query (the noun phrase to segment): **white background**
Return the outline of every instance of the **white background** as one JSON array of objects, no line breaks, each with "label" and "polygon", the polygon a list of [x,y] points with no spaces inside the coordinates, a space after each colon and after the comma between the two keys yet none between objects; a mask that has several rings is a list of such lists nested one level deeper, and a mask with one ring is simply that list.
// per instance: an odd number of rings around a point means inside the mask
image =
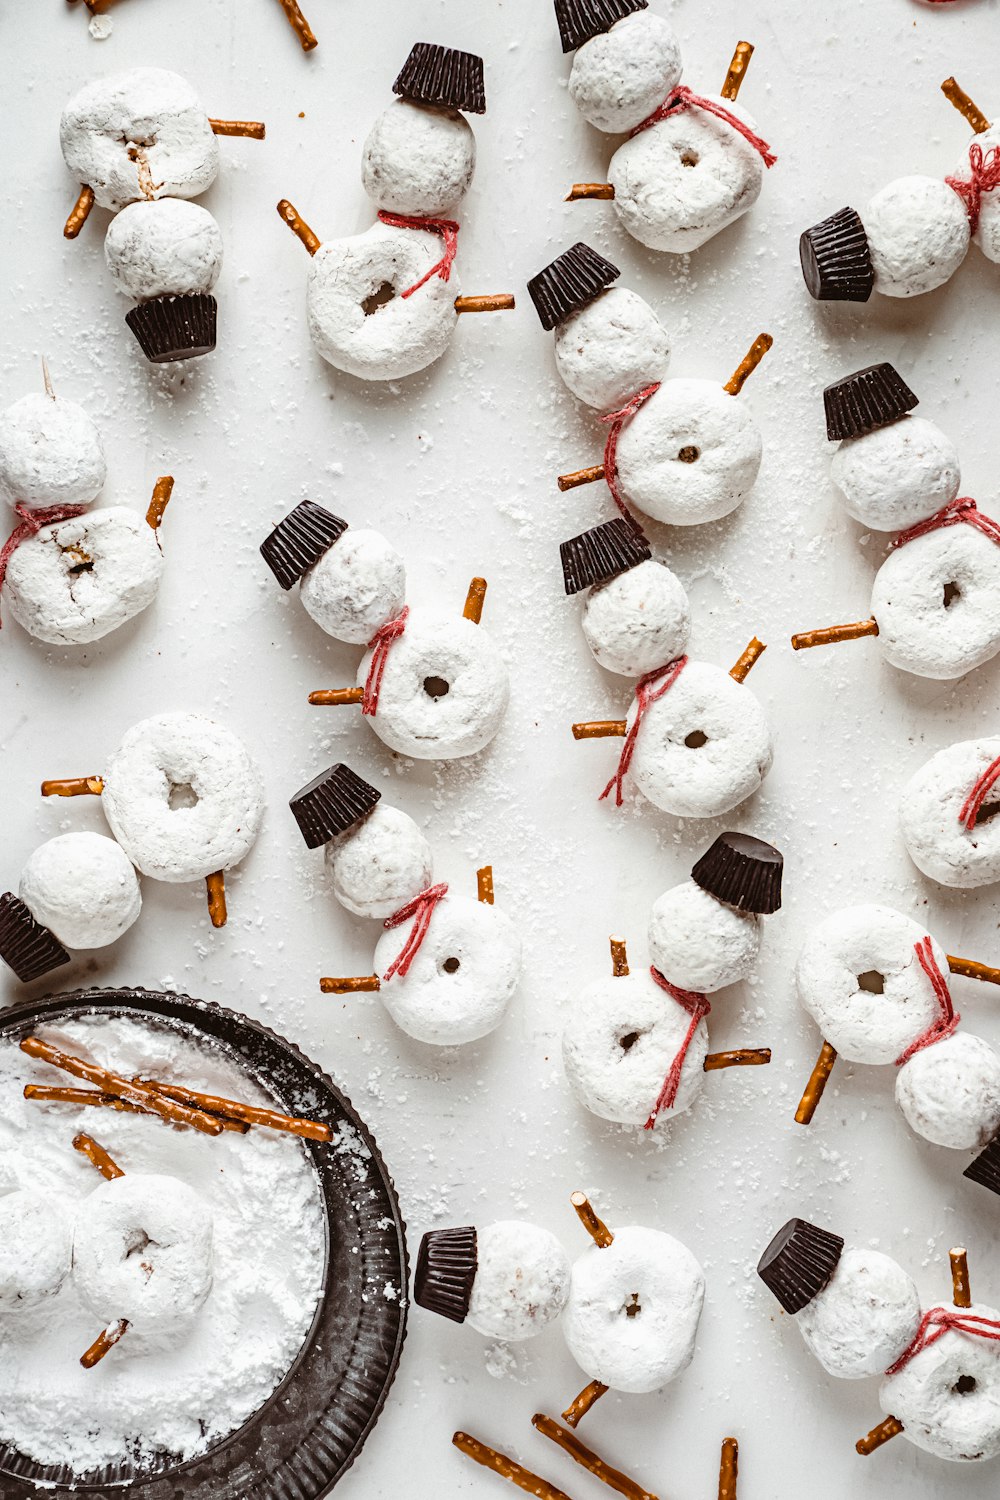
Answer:
[{"label": "white background", "polygon": [[[950,172],[969,135],[937,88],[953,72],[988,114],[998,106],[993,58],[1000,7],[992,0],[929,8],[909,0],[842,0],[840,6],[679,0],[673,8],[691,86],[717,92],[738,37],[758,47],[741,99],[780,155],[755,210],[688,261],[647,253],[618,230],[610,204],[562,204],[571,180],[603,177],[610,144],[575,115],[549,0],[307,0],[320,49],[303,56],[275,0],[122,0],[108,40],[91,39],[84,10],[51,3],[5,6],[0,31],[5,58],[2,402],[39,387],[39,355],[47,353],[58,392],[85,403],[105,431],[109,501],[144,508],[157,473],[177,477],[163,533],[169,564],[158,603],[97,647],[52,651],[7,622],[0,637],[4,809],[1,884],[15,888],[30,849],[59,830],[105,827],[98,802],[40,802],[40,777],[98,772],[126,727],[153,711],[182,707],[212,713],[244,736],[265,771],[269,814],[254,853],[230,879],[230,925],[212,932],[200,888],[145,883],[142,919],[116,947],[59,972],[57,984],[171,985],[264,1018],[329,1068],[371,1124],[396,1178],[413,1241],[433,1225],[525,1216],[550,1226],[574,1253],[585,1245],[567,1196],[584,1186],[612,1225],[639,1221],[676,1232],[705,1265],[709,1293],[693,1367],[660,1396],[604,1399],[580,1434],[670,1500],[714,1497],[720,1438],[741,1438],[741,1500],[995,1495],[998,1466],[949,1467],[900,1440],[864,1461],[853,1442],[880,1419],[876,1383],[829,1380],[753,1274],[760,1248],[789,1214],[800,1213],[898,1256],[930,1302],[948,1299],[947,1247],[968,1243],[975,1294],[1000,1305],[999,1202],[960,1176],[967,1158],[913,1138],[892,1102],[893,1070],[839,1068],[811,1131],[791,1119],[820,1040],[794,999],[791,966],[811,924],[837,905],[880,898],[924,920],[949,951],[998,961],[996,893],[949,895],[910,866],[896,830],[897,789],[936,748],[996,728],[1000,659],[957,684],[920,682],[883,667],[874,640],[796,656],[787,644],[793,629],[863,616],[884,543],[845,518],[829,483],[821,387],[872,360],[890,359],[962,449],[964,490],[995,511],[997,271],[974,250],[948,287],[915,302],[821,307],[807,299],[796,265],[800,229],[906,171]],[[653,532],[692,595],[695,654],[728,667],[753,632],[770,644],[751,681],[775,728],[775,767],[759,797],[719,824],[681,823],[643,804],[597,804],[618,746],[571,741],[571,719],[623,714],[630,692],[589,658],[558,570],[558,541],[613,514],[602,487],[557,493],[555,473],[599,460],[603,430],[562,388],[523,284],[579,236],[610,256],[674,331],[674,373],[725,379],[758,330],[770,329],[775,347],[745,392],[766,437],[757,489],[736,517],[689,533]],[[451,352],[427,373],[387,389],[335,374],[312,351],[303,317],[307,257],[273,210],[287,195],[323,237],[362,230],[374,216],[359,184],[360,146],[412,42],[426,39],[483,53],[489,102],[460,247],[463,291],[515,290],[515,314],[461,320]],[[715,1000],[712,1045],[772,1045],[772,1068],[711,1075],[692,1114],[641,1139],[584,1115],[566,1093],[558,1042],[581,987],[605,970],[609,932],[622,932],[643,964],[647,909],[725,825],[773,838],[786,852],[786,906],[769,921],[754,981]],[[60,230],[76,191],[61,161],[56,128],[64,98],[88,78],[143,62],[185,72],[213,115],[266,119],[267,142],[223,141],[223,173],[204,201],[222,223],[227,259],[219,289],[221,348],[209,359],[160,371],[145,365],[102,264],[103,212],[70,244]],[[452,1056],[407,1042],[373,997],[321,998],[319,974],[368,971],[376,929],[339,909],[285,806],[301,783],[341,756],[427,826],[441,877],[471,892],[476,865],[493,862],[498,896],[525,933],[526,975],[507,1022],[488,1042]],[[408,559],[411,602],[440,599],[460,609],[472,573],[490,578],[485,624],[508,654],[514,680],[510,712],[494,746],[470,763],[436,767],[395,761],[353,711],[309,709],[307,690],[352,681],[358,652],[327,640],[266,570],[256,549],[272,524],[306,495],[393,538]],[[533,1410],[558,1411],[584,1382],[555,1328],[504,1361],[475,1333],[416,1311],[390,1406],[341,1494],[352,1497],[494,1493],[499,1485],[449,1448],[457,1426],[505,1446],[579,1499],[607,1493],[529,1429]],[[1000,1042],[997,992],[959,979],[953,992],[970,1028]],[[25,993],[5,974],[4,999]]]}]

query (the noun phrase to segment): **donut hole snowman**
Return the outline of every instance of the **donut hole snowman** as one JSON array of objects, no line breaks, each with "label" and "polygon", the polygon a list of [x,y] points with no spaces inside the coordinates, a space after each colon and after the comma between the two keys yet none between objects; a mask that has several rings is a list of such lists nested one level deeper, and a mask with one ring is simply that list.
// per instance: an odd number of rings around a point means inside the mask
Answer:
[{"label": "donut hole snowman", "polygon": [[953,744],[937,752],[909,779],[900,796],[899,817],[902,835],[909,857],[921,872],[942,885],[965,891],[1000,882],[1000,737],[987,737]]},{"label": "donut hole snowman", "polygon": [[685,652],[690,632],[690,607],[685,589],[670,569],[653,555],[645,537],[623,516],[591,529],[561,544],[560,551],[566,595],[586,594],[580,624],[588,646],[597,663],[613,673],[636,678],[654,670],[663,662],[675,660]]},{"label": "donut hole snowman", "polygon": [[455,210],[470,187],[475,167],[475,137],[464,115],[486,112],[482,59],[476,55],[420,42],[414,46],[392,88],[398,99],[376,122],[365,141],[361,182],[378,208],[378,221],[363,234],[322,242],[287,199],[279,201],[278,212],[312,257],[306,293],[309,332],[318,353],[336,369],[362,380],[388,381],[418,373],[437,360],[449,346],[460,313],[512,310],[515,298],[506,294],[461,296],[455,264],[460,225],[447,215]]},{"label": "donut hole snowman", "polygon": [[428,1231],[420,1242],[414,1278],[414,1299],[418,1306],[460,1324],[467,1323],[485,1337],[518,1343],[539,1335],[563,1314],[570,1291],[570,1261],[562,1245],[550,1231],[526,1221],[504,1220],[481,1227],[465,1226]]},{"label": "donut hole snowman", "polygon": [[115,214],[104,241],[107,266],[116,289],[136,303],[125,319],[149,362],[176,362],[209,353],[216,345],[217,303],[212,293],[222,268],[222,235],[211,213],[191,201],[212,186],[220,168],[217,135],[265,138],[263,123],[209,119],[193,89],[181,76],[163,69],[145,67],[91,81],[69,100],[60,119],[60,139],[66,166],[83,186],[63,231],[66,238],[76,239],[95,203]]}]

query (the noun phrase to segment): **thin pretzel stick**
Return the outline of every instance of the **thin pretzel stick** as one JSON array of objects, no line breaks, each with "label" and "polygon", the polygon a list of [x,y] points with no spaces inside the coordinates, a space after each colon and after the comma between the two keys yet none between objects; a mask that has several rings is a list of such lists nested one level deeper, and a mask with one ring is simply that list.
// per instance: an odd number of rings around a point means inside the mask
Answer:
[{"label": "thin pretzel stick", "polygon": [[576,1428],[580,1420],[586,1415],[596,1402],[606,1394],[609,1387],[598,1380],[594,1380],[584,1387],[561,1415],[569,1427]]},{"label": "thin pretzel stick", "polygon": [[737,1066],[751,1066],[766,1065],[771,1062],[771,1048],[760,1048],[758,1049],[737,1049],[707,1054],[702,1067],[705,1072]]},{"label": "thin pretzel stick", "polygon": [[794,650],[798,650],[842,642],[879,634],[879,629],[875,618],[862,621],[843,624],[796,633],[791,638],[791,643]]},{"label": "thin pretzel stick", "polygon": [[773,337],[767,333],[761,333],[757,337],[732,376],[723,386],[723,390],[730,395],[737,396],[748,378],[754,371],[773,344]]},{"label": "thin pretzel stick", "polygon": [[626,939],[612,937],[609,939],[612,965],[612,971],[613,977],[624,977],[629,975]]},{"label": "thin pretzel stick", "polygon": [[491,865],[486,865],[477,871],[477,898],[480,903],[494,905],[494,891],[493,870]]},{"label": "thin pretzel stick", "polygon": [[305,221],[300,216],[294,206],[286,199],[281,199],[276,207],[279,215],[299,239],[311,256],[315,255],[322,243],[319,238]]},{"label": "thin pretzel stick", "polygon": [[954,1305],[959,1308],[970,1308],[972,1303],[967,1250],[963,1247],[956,1247],[949,1251]]},{"label": "thin pretzel stick", "polygon": [[310,51],[318,45],[318,41],[311,29],[304,15],[295,0],[278,0],[292,28],[298,37],[303,51]]},{"label": "thin pretzel stick", "polygon": [[609,183],[584,183],[574,183],[563,201],[572,202],[588,199],[613,200],[615,196],[615,190],[613,185]]},{"label": "thin pretzel stick", "polygon": [[85,1156],[107,1181],[123,1177],[125,1173],[104,1149],[89,1135],[80,1132],[72,1141],[73,1148]]},{"label": "thin pretzel stick", "polygon": [[227,919],[227,910],[225,888],[225,871],[218,871],[206,876],[206,888],[208,909],[212,926],[217,929],[226,925]]},{"label": "thin pretzel stick", "polygon": [[603,463],[557,477],[557,483],[559,490],[564,492],[579,486],[600,480],[605,477],[605,469]]},{"label": "thin pretzel stick", "polygon": [[735,1438],[727,1437],[722,1444],[720,1460],[720,1474],[718,1492],[718,1500],[737,1500],[738,1450],[738,1443]]},{"label": "thin pretzel stick", "polygon": [[322,993],[339,994],[379,991],[381,986],[380,977],[376,974],[362,976],[336,977],[321,977],[320,982],[320,989]]},{"label": "thin pretzel stick", "polygon": [[331,1126],[323,1123],[286,1115],[268,1108],[247,1105],[222,1097],[196,1091],[184,1086],[169,1084],[153,1079],[134,1080],[142,1087],[151,1090],[168,1100],[174,1100],[218,1116],[226,1116],[251,1126],[265,1127],[304,1138],[327,1142],[332,1138]]},{"label": "thin pretzel stick", "polygon": [[259,140],[265,140],[266,128],[265,123],[254,121],[225,120],[209,117],[209,125],[216,136],[243,137]]},{"label": "thin pretzel stick", "polygon": [[837,1057],[836,1051],[828,1042],[824,1041],[819,1056],[808,1081],[795,1115],[795,1122],[804,1125],[810,1124],[824,1092]]},{"label": "thin pretzel stick", "polygon": [[484,294],[470,296],[459,296],[454,299],[454,309],[457,314],[489,312],[515,309],[515,298],[513,294]]},{"label": "thin pretzel stick", "polygon": [[976,961],[950,955],[946,955],[950,971],[955,974],[995,984],[1000,984],[1000,968],[991,967]]},{"label": "thin pretzel stick", "polygon": [[328,690],[319,690],[312,692],[308,695],[308,702],[314,706],[346,706],[361,703],[365,695],[365,691],[362,687]]},{"label": "thin pretzel stick", "polygon": [[110,1350],[123,1336],[130,1326],[128,1320],[122,1319],[106,1328],[80,1358],[81,1365],[86,1369],[90,1369],[100,1362]]},{"label": "thin pretzel stick", "polygon": [[[109,1108],[119,1112],[142,1114],[156,1118],[155,1112],[146,1107],[131,1103],[114,1095],[91,1089],[76,1089],[27,1084],[23,1091],[25,1099],[47,1102]],[[224,1131],[246,1134],[249,1129],[248,1125],[235,1119],[226,1118],[220,1121]]]},{"label": "thin pretzel stick", "polygon": [[65,223],[63,231],[64,237],[71,240],[78,236],[87,220],[94,204],[95,196],[92,188],[88,185],[82,185],[76,202]]},{"label": "thin pretzel stick", "polygon": [[606,721],[585,721],[572,724],[573,737],[577,740],[611,737],[625,737],[627,732],[627,720],[608,720]]},{"label": "thin pretzel stick", "polygon": [[171,497],[174,484],[173,476],[166,475],[158,477],[155,482],[146,515],[146,522],[153,530],[158,530],[161,524],[164,513]]},{"label": "thin pretzel stick", "polygon": [[45,797],[52,796],[72,797],[82,795],[101,795],[104,788],[103,779],[98,775],[65,779],[46,780],[41,783],[41,795]]},{"label": "thin pretzel stick", "polygon": [[222,1123],[199,1110],[187,1108],[161,1096],[150,1088],[130,1081],[115,1073],[67,1054],[36,1037],[30,1036],[22,1039],[20,1046],[27,1054],[94,1085],[103,1092],[114,1094],[130,1103],[141,1105],[171,1122],[191,1126],[213,1136],[222,1133]]},{"label": "thin pretzel stick", "polygon": [[941,84],[941,90],[952,105],[963,115],[975,134],[981,134],[990,128],[990,122],[978,107],[958,84],[954,77],[950,77]]},{"label": "thin pretzel stick", "polygon": [[736,100],[745,77],[754,49],[753,45],[745,41],[738,41],[724,83],[720,91],[720,96],[730,101]]},{"label": "thin pretzel stick", "polygon": [[470,583],[463,611],[463,617],[478,625],[481,621],[487,589],[487,580],[480,577],[474,577]]},{"label": "thin pretzel stick", "polygon": [[657,1497],[619,1470],[608,1464],[586,1445],[573,1433],[545,1414],[537,1413],[531,1419],[536,1430],[557,1445],[578,1464],[610,1488],[631,1500],[657,1500]]},{"label": "thin pretzel stick", "polygon": [[863,1456],[868,1456],[890,1440],[904,1431],[903,1425],[895,1416],[889,1416],[868,1434],[856,1442],[856,1451]]},{"label": "thin pretzel stick", "polygon": [[504,1454],[466,1433],[459,1431],[453,1435],[452,1443],[463,1453],[477,1463],[509,1481],[538,1500],[571,1500],[567,1495],[543,1478],[535,1474]]},{"label": "thin pretzel stick", "polygon": [[612,1244],[614,1237],[612,1233],[596,1213],[586,1195],[578,1191],[571,1194],[571,1202],[581,1222],[598,1248],[606,1248]]},{"label": "thin pretzel stick", "polygon": [[756,663],[767,648],[755,635],[750,641],[728,674],[739,683],[743,683]]}]

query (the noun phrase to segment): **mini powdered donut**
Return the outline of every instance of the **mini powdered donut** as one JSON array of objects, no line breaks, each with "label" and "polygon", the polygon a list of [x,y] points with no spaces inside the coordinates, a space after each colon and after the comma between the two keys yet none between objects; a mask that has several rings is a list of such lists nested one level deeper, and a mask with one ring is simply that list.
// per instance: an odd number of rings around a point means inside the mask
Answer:
[{"label": "mini powdered donut", "polygon": [[929,292],[948,281],[964,259],[971,238],[967,209],[958,194],[941,179],[922,176],[908,176],[891,182],[871,199],[861,216],[867,238],[876,291],[891,297],[910,297]]},{"label": "mini powdered donut", "polygon": [[702,524],[725,517],[738,507],[756,482],[762,456],[762,437],[747,407],[715,382],[678,377],[664,382],[623,428],[617,442],[617,480],[623,499],[648,516],[664,523],[681,526]]},{"label": "mini powdered donut", "polygon": [[228,730],[199,714],[178,712],[153,716],[130,728],[111,757],[104,774],[103,807],[112,831],[133,864],[144,874],[171,884],[197,880],[240,863],[253,845],[263,815],[263,787],[259,771],[240,740]]},{"label": "mini powdered donut", "polygon": [[873,581],[871,610],[879,626],[879,642],[886,661],[900,669],[928,679],[954,680],[991,659],[1000,649],[1000,546],[975,526],[961,524],[933,530],[914,538],[889,554]]},{"label": "mini powdered donut", "polygon": [[406,574],[403,559],[393,546],[378,532],[363,528],[350,528],[302,575],[299,597],[308,614],[328,634],[341,641],[365,645],[381,626],[398,615],[405,604]]},{"label": "mini powdered donut", "polygon": [[[405,630],[387,654],[376,712],[369,722],[382,741],[396,752],[418,759],[452,759],[472,755],[488,745],[497,732],[509,699],[509,677],[499,652],[481,626],[463,617],[413,609],[406,620]],[[372,659],[370,651],[363,659],[358,670],[358,685],[366,683]]]},{"label": "mini powdered donut", "polygon": [[[884,906],[869,903],[836,911],[811,931],[800,953],[795,973],[800,1001],[817,1022],[825,1039],[847,1061],[866,1064],[886,1064],[894,1062],[937,1019],[939,1008],[931,983],[918,960],[915,948],[927,935],[924,928],[903,914]],[[942,976],[949,972],[946,954],[932,938],[932,953]]]},{"label": "mini powdered donut", "polygon": [[[727,122],[696,106],[678,111],[623,143],[611,158],[607,177],[614,189],[614,209],[630,236],[652,249],[677,254],[694,251],[751,208],[760,194],[765,164],[757,149]],[[735,101],[705,94],[707,100],[722,107],[756,133],[755,120]]]},{"label": "mini powdered donut", "polygon": [[960,816],[972,791],[1000,754],[1000,736],[959,742],[937,752],[913,776],[902,791],[899,810],[901,830],[909,856],[924,874],[946,886],[967,890],[1000,881],[1000,820],[992,815],[1000,808],[1000,784],[986,792],[972,830]]},{"label": "mini powdered donut", "polygon": [[717,899],[690,879],[663,893],[652,906],[648,932],[648,945],[653,965],[679,987],[697,992],[710,993],[745,978],[752,968],[759,953],[761,939],[760,919],[754,912],[738,910]]},{"label": "mini powdered donut", "polygon": [[956,499],[960,484],[960,465],[956,447],[941,429],[924,418],[907,415],[887,425],[841,441],[830,464],[832,481],[841,490],[848,513],[866,525],[882,531],[905,529],[929,517]]},{"label": "mini powdered donut", "polygon": [[[435,904],[429,928],[405,975],[397,973],[381,984],[381,997],[392,1018],[402,1030],[419,1041],[441,1046],[460,1045],[485,1037],[500,1024],[521,974],[521,939],[512,921],[495,906],[449,894]],[[387,931],[377,943],[374,959],[376,973],[387,973],[406,941],[404,928]]]},{"label": "mini powdered donut", "polygon": [[133,925],[141,911],[141,894],[135,870],[115,840],[92,832],[73,832],[48,840],[32,853],[22,871],[19,894],[34,918],[71,949],[96,949],[112,943]]},{"label": "mini powdered donut", "polygon": [[[939,1457],[955,1461],[987,1460],[1000,1454],[1000,1342],[954,1329],[946,1329],[931,1343],[919,1351],[894,1375],[887,1376],[880,1387],[879,1402],[883,1411],[896,1417],[903,1425],[905,1436],[916,1446]],[[1000,1322],[1000,1311],[980,1303],[961,1311],[964,1318]]]},{"label": "mini powdered donut", "polygon": [[0,1196],[0,1318],[33,1309],[58,1292],[71,1269],[71,1224],[65,1210],[50,1194],[31,1189],[19,1189]]},{"label": "mini powdered donut", "polygon": [[402,216],[441,217],[456,208],[472,183],[476,159],[476,142],[472,129],[460,113],[402,98],[397,100],[377,118],[364,144],[362,162],[362,182],[366,192],[379,208]]},{"label": "mini powdered donut", "polygon": [[559,1241],[546,1229],[521,1221],[501,1221],[476,1231],[476,1270],[469,1299],[467,1321],[484,1336],[519,1342],[535,1336],[561,1315],[568,1298],[571,1272],[568,1256]]},{"label": "mini powdered donut", "polygon": [[162,69],[145,67],[91,81],[68,101],[60,122],[60,140],[66,165],[80,183],[90,186],[100,206],[116,211],[147,196],[140,184],[140,169],[144,161],[148,166],[154,197],[193,198],[205,191],[215,179],[219,165],[219,147],[202,104],[188,83],[179,75]]},{"label": "mini powdered donut", "polygon": [[843,1250],[830,1280],[795,1317],[795,1322],[808,1347],[828,1373],[838,1378],[855,1379],[882,1374],[910,1344],[921,1318],[918,1291],[910,1276],[890,1257],[874,1250],[848,1247]]},{"label": "mini powdered donut", "polygon": [[189,1332],[212,1286],[213,1224],[211,1212],[201,1196],[179,1179],[160,1174],[129,1173],[101,1184],[78,1206],[73,1236],[73,1281],[79,1297],[103,1327],[127,1318],[130,1326],[119,1347],[122,1354],[177,1346]]},{"label": "mini powdered donut", "polygon": [[[655,982],[647,969],[620,976],[608,976],[588,986],[574,1001],[572,1017],[563,1034],[563,1061],[568,1082],[581,1104],[599,1117],[622,1124],[645,1125],[650,1118],[670,1069],[684,1042],[692,1017]],[[708,1050],[708,1030],[704,1020],[699,1021],[683,1060],[677,1092],[670,1113],[680,1115],[692,1105],[704,1081],[703,1063]]]},{"label": "mini powdered donut", "polygon": [[962,1030],[914,1054],[896,1073],[895,1099],[914,1132],[934,1144],[955,1149],[981,1149],[1000,1131],[1000,1057],[988,1042]]},{"label": "mini powdered donut", "polygon": [[588,593],[581,620],[583,634],[596,660],[606,669],[627,676],[638,677],[681,655],[686,647],[690,632],[690,605],[682,584],[663,562],[649,559],[607,581],[594,586]]},{"label": "mini powdered donut", "polygon": [[157,594],[164,567],[158,529],[147,524],[144,518],[123,507],[105,507],[81,516],[46,526],[19,546],[9,560],[5,582],[11,611],[18,623],[36,639],[58,645],[85,644],[102,638],[145,610]]},{"label": "mini powdered donut", "polygon": [[332,877],[334,894],[342,905],[358,916],[383,919],[393,914],[432,883],[432,855],[428,841],[413,819],[400,810],[379,802],[363,820],[325,845],[325,860]]},{"label": "mini powdered donut", "polygon": [[128,205],[110,223],[105,240],[105,258],[115,288],[137,302],[169,295],[186,295],[212,292],[221,272],[223,253],[222,235],[213,216],[198,205],[176,198],[144,200]]},{"label": "mini powdered donut", "polygon": [[[972,236],[974,242],[991,262],[1000,263],[1000,191],[994,187],[980,192],[977,226]],[[978,133],[959,164],[958,176],[966,181],[970,176],[970,153],[973,146],[978,146],[987,160],[993,160],[1000,143],[1000,124],[994,122],[985,130]]]},{"label": "mini powdered donut", "polygon": [[676,35],[667,20],[644,8],[621,18],[607,31],[592,37],[576,51],[568,82],[569,94],[583,117],[599,130],[612,134],[628,132],[650,116],[680,82],[683,63]]},{"label": "mini powdered donut", "polygon": [[610,288],[564,318],[554,329],[554,350],[558,374],[572,394],[588,405],[604,413],[621,407],[635,394],[655,382],[666,379],[671,353],[669,336],[649,303],[627,288]]},{"label": "mini powdered donut", "polygon": [[629,1226],[615,1230],[613,1242],[604,1248],[592,1245],[573,1263],[569,1299],[561,1323],[570,1352],[588,1375],[613,1389],[630,1393],[653,1393],[678,1376],[691,1362],[705,1294],[705,1276],[691,1252],[674,1237],[649,1228]]},{"label": "mini powdered donut", "polygon": [[64,505],[89,505],[99,494],[105,482],[107,469],[101,435],[89,415],[75,402],[34,392],[20,399],[0,414],[0,495],[11,507],[20,504],[31,510]]},{"label": "mini powdered donut", "polygon": [[365,234],[324,242],[311,259],[307,290],[307,315],[311,337],[320,355],[336,368],[363,380],[396,380],[425,369],[446,351],[457,320],[454,302],[460,291],[454,265],[447,280],[435,273],[409,296],[403,295],[425,277],[442,258],[442,239],[429,231],[391,228],[377,222]]}]

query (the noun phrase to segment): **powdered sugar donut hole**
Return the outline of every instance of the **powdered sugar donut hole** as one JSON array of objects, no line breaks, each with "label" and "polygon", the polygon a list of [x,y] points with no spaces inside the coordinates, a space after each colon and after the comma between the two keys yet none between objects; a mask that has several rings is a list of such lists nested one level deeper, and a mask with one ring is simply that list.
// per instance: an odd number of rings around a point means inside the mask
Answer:
[{"label": "powdered sugar donut hole", "polygon": [[670,363],[670,339],[657,315],[647,302],[629,289],[612,287],[564,319],[556,328],[553,342],[557,372],[573,396],[603,413],[623,406],[630,398],[650,384],[665,379]]},{"label": "powdered sugar donut hole", "polygon": [[914,1282],[898,1263],[876,1250],[846,1247],[828,1284],[794,1318],[807,1346],[829,1374],[842,1379],[858,1379],[883,1373],[905,1350],[916,1333],[921,1314],[919,1296]]},{"label": "powdered sugar donut hole", "polygon": [[957,449],[944,432],[929,420],[909,414],[884,427],[841,441],[831,463],[831,477],[844,496],[845,509],[856,519],[877,530],[888,531],[908,528],[932,515],[957,497],[960,484],[960,465]]},{"label": "powdered sugar donut hole", "polygon": [[472,128],[458,111],[434,107],[406,98],[397,100],[377,118],[363,146],[362,181],[366,193],[379,208],[402,216],[441,217],[456,208],[472,183],[476,159],[476,144]]},{"label": "powdered sugar donut hole", "polygon": [[64,398],[32,393],[20,399],[0,414],[0,494],[9,505],[35,509],[66,505],[88,505],[96,499],[105,484],[107,469],[100,431],[82,407]]},{"label": "powdered sugar donut hole", "polygon": [[105,240],[105,258],[115,288],[137,302],[167,295],[185,295],[211,292],[221,273],[223,250],[221,231],[212,215],[199,206],[175,197],[130,203],[110,223]]},{"label": "powdered sugar donut hole", "polygon": [[72,1254],[71,1219],[59,1201],[47,1190],[16,1189],[0,1197],[0,1314],[7,1316],[23,1314],[43,1304],[60,1289],[70,1271]]},{"label": "powdered sugar donut hole", "polygon": [[[885,1378],[878,1393],[881,1409],[902,1423],[905,1435],[917,1447],[944,1459],[961,1462],[986,1460],[1000,1455],[1000,1342],[947,1329],[934,1342],[913,1356],[897,1374]],[[976,1303],[962,1313],[970,1319],[1000,1320],[1000,1310]]]},{"label": "powdered sugar donut hole", "polygon": [[871,199],[861,216],[865,228],[874,276],[874,289],[885,296],[908,297],[930,292],[950,279],[964,259],[971,238],[967,211],[960,197],[941,179],[922,176],[908,176],[891,182]]},{"label": "powdered sugar donut hole", "polygon": [[686,592],[677,577],[660,560],[648,559],[614,578],[595,586],[588,592],[581,621],[584,636],[597,662],[608,670],[630,677],[638,677],[676,658],[684,652],[690,633],[690,608]]},{"label": "powdered sugar donut hole", "polygon": [[92,832],[73,832],[52,838],[32,852],[22,871],[19,894],[33,916],[69,949],[97,949],[114,942],[137,921],[141,908],[141,892],[134,868],[115,840]]},{"label": "powdered sugar donut hole", "polygon": [[746,977],[756,961],[760,949],[761,927],[756,913],[740,911],[718,900],[689,879],[663,893],[652,906],[648,932],[648,945],[653,966],[678,987],[698,992],[711,993]]},{"label": "powdered sugar donut hole", "polygon": [[329,841],[325,847],[325,860],[332,877],[334,895],[345,908],[358,916],[383,919],[391,915],[432,883],[432,855],[428,841],[413,819],[400,810],[379,802],[359,825]]},{"label": "powdered sugar donut hole", "polygon": [[986,662],[1000,652],[1000,546],[972,525],[960,524],[924,533],[889,554],[874,578],[871,609],[879,627],[879,644],[886,661],[903,671],[935,680],[954,680]]},{"label": "powdered sugar donut hole", "polygon": [[680,81],[683,66],[679,44],[673,29],[665,19],[644,8],[623,17],[607,30],[591,38],[575,52],[567,87],[576,107],[589,123],[605,133],[622,133],[633,129],[663,102]]},{"label": "powdered sugar donut hole", "polygon": [[570,1262],[560,1242],[546,1229],[522,1221],[501,1221],[476,1231],[476,1271],[470,1295],[467,1321],[484,1336],[519,1342],[535,1336],[561,1315],[569,1294]]},{"label": "powdered sugar donut hole", "polygon": [[352,527],[347,530],[301,578],[300,598],[308,614],[328,634],[339,640],[354,644],[367,644],[381,626],[400,613],[405,603],[406,575],[403,559],[393,546],[379,533],[369,529]]},{"label": "powdered sugar donut hole", "polygon": [[[991,262],[1000,263],[1000,191],[993,188],[980,193],[978,223],[972,238],[980,250]],[[977,134],[959,165],[956,175],[963,180],[969,180],[971,175],[970,154],[973,146],[977,146],[990,161],[1000,145],[1000,126],[994,122],[986,130]]]},{"label": "powdered sugar donut hole", "polygon": [[1000,736],[959,742],[936,753],[911,778],[901,793],[899,812],[902,835],[910,858],[924,874],[946,886],[967,890],[1000,881],[1000,820],[995,816],[1000,810],[1000,782],[988,790],[971,831],[960,816],[976,784],[1000,756]]},{"label": "powdered sugar donut hole", "polygon": [[967,1032],[960,1031],[915,1053],[896,1073],[895,1099],[914,1132],[934,1144],[957,1149],[982,1149],[1000,1130],[1000,1056],[988,1042]]}]

